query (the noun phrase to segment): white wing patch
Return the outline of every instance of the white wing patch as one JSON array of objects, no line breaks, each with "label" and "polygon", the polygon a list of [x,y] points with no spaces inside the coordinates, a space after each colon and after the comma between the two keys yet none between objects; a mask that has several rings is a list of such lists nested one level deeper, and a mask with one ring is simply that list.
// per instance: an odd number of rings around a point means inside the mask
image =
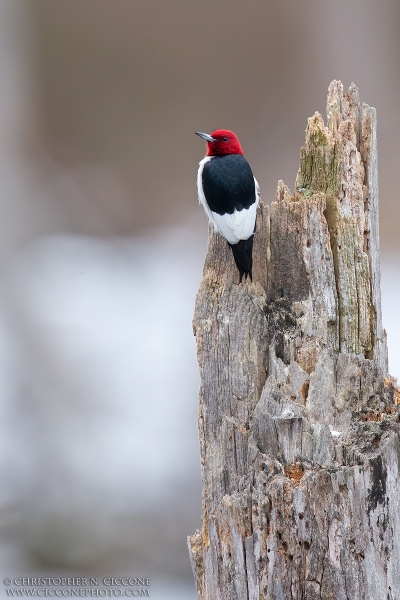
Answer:
[{"label": "white wing patch", "polygon": [[212,215],[213,222],[219,232],[226,238],[229,243],[234,244],[238,243],[239,241],[248,239],[254,232],[256,217],[257,206],[258,202],[256,201],[247,209],[243,209],[240,211],[235,210],[231,215],[227,213],[223,215],[210,211]]},{"label": "white wing patch", "polygon": [[219,231],[227,240],[230,244],[235,244],[242,240],[248,239],[254,232],[257,208],[259,200],[260,189],[258,183],[255,178],[255,189],[256,187],[255,201],[248,209],[236,210],[231,214],[226,213],[221,215],[210,210],[206,201],[203,189],[202,180],[202,173],[205,164],[215,157],[206,156],[199,164],[197,180],[198,193],[199,201],[203,206],[207,215],[217,231]]}]

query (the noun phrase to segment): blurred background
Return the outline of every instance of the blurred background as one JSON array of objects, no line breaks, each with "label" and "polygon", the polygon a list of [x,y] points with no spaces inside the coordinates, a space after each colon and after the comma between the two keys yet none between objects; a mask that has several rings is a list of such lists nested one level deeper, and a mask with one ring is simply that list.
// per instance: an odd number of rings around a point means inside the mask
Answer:
[{"label": "blurred background", "polygon": [[153,598],[195,599],[185,538],[200,526],[200,473],[197,434],[197,365],[191,318],[207,242],[207,220],[197,202],[195,182],[198,162],[204,155],[204,144],[193,133],[227,127],[237,133],[260,185],[264,202],[271,203],[280,177],[293,189],[307,118],[317,110],[325,116],[326,89],[333,78],[358,85],[362,101],[378,108],[383,314],[388,335],[390,372],[400,376],[399,334],[400,260],[398,177],[400,153],[400,5],[398,0],[301,0],[228,0],[193,2],[183,0],[0,0],[0,545],[1,577],[37,575],[151,576]]}]

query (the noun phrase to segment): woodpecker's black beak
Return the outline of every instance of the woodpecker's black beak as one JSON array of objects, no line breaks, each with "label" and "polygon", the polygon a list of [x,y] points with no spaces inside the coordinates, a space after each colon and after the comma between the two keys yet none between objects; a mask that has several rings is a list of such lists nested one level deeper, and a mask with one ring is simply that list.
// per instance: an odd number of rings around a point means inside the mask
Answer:
[{"label": "woodpecker's black beak", "polygon": [[199,132],[195,132],[196,136],[197,135],[208,142],[215,142],[216,140],[216,138],[214,138],[211,136],[205,133]]}]

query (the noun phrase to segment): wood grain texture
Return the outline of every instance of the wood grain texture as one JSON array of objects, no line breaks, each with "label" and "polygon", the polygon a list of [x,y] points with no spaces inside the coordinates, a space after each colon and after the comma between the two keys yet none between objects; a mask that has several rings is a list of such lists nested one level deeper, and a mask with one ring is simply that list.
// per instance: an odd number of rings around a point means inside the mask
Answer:
[{"label": "wood grain texture", "polygon": [[345,95],[341,82],[332,82],[328,94],[326,127],[318,112],[309,120],[293,196],[281,180],[271,209],[260,203],[254,245],[253,282],[240,283],[227,242],[210,227],[208,249],[193,322],[200,370],[199,429],[203,489],[202,508],[203,527],[187,540],[199,599],[206,600],[394,599],[400,596],[400,498],[398,481],[400,456],[399,417],[400,393],[395,382],[387,373],[386,335],[381,325],[376,124],[375,110],[361,103],[354,83]]}]

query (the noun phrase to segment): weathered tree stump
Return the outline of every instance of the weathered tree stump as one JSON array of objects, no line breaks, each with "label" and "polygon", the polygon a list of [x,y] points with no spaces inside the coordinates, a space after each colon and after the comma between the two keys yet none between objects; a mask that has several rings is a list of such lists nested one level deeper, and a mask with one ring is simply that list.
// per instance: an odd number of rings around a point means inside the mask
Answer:
[{"label": "weathered tree stump", "polygon": [[345,95],[341,82],[334,81],[329,87],[326,128],[318,112],[309,120],[293,197],[281,180],[271,209],[261,204],[258,213],[254,247],[253,283],[240,283],[227,241],[210,228],[208,250],[194,316],[201,380],[199,411],[199,428],[203,490],[202,529],[189,538],[189,548],[198,594],[202,600],[315,599],[382,600],[400,598],[400,490],[398,477],[400,457],[399,392],[394,380],[387,375],[387,346],[381,318],[378,212],[376,110],[360,102],[354,83]]}]

